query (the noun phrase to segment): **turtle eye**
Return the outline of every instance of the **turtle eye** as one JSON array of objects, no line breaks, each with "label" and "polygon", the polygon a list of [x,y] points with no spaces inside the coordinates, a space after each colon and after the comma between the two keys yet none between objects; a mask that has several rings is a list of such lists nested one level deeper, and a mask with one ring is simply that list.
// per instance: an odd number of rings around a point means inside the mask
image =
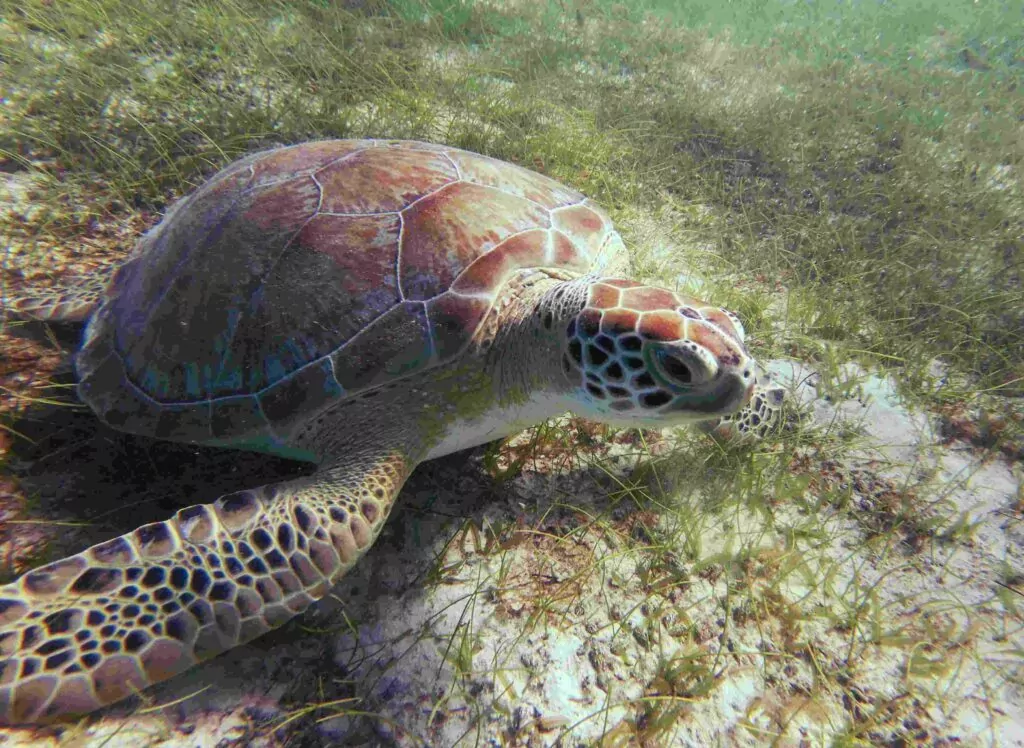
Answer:
[{"label": "turtle eye", "polygon": [[658,350],[655,355],[661,373],[670,379],[672,383],[687,386],[691,385],[694,377],[690,366],[680,357],[672,352],[664,350]]}]

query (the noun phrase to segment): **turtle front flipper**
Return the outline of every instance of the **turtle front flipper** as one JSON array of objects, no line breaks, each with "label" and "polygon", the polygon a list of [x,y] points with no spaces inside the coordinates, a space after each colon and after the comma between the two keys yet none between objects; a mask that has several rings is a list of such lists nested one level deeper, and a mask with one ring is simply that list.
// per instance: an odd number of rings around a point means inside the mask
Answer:
[{"label": "turtle front flipper", "polygon": [[325,595],[375,540],[413,464],[395,451],[356,460],[320,471],[312,477],[231,493],[210,504],[187,507],[167,521],[154,523],[28,573],[0,589],[0,724],[53,721],[89,712],[122,699],[279,626]]},{"label": "turtle front flipper", "polygon": [[15,295],[3,299],[3,309],[21,318],[42,322],[60,322],[77,323],[87,321],[97,307],[111,278],[116,271],[117,266],[105,266],[92,271],[89,275],[76,279],[74,286],[37,289],[26,295]]}]

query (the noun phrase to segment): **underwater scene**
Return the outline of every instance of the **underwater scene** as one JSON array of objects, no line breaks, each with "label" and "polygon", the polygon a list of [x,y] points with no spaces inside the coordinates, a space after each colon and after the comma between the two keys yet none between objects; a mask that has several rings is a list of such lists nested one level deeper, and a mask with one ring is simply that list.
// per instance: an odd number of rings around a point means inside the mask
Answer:
[{"label": "underwater scene", "polygon": [[1024,4],[1015,0],[32,0],[0,3],[0,737],[2,746],[291,746],[655,748],[678,746],[1024,746]]}]

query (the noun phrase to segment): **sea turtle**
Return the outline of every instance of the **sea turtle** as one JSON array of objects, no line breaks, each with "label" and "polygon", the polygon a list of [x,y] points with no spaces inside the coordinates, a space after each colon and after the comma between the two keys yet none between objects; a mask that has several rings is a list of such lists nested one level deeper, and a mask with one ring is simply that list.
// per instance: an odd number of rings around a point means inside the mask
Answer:
[{"label": "sea turtle", "polygon": [[230,165],[173,207],[106,283],[94,281],[67,295],[13,304],[21,313],[41,319],[89,320],[76,364],[79,395],[107,425],[165,439],[254,450],[315,462],[319,469],[308,477],[232,493],[27,573],[0,589],[0,723],[44,722],[96,710],[283,624],[325,594],[374,542],[406,478],[419,462],[498,438],[566,411],[619,425],[658,427],[726,417],[732,430],[758,430],[777,413],[779,391],[759,384],[739,320],[730,312],[683,294],[604,274],[624,257],[624,246],[606,214],[583,195],[535,172],[456,148],[407,141],[335,140],[300,144],[257,153]]}]

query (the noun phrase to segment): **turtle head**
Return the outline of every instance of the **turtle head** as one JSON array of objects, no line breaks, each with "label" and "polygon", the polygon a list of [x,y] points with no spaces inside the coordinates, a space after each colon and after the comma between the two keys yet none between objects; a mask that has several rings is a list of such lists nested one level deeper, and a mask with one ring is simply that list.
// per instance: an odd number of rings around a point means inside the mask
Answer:
[{"label": "turtle head", "polygon": [[585,416],[619,425],[660,426],[714,419],[740,410],[752,397],[756,380],[755,365],[743,346],[744,331],[736,315],[697,299],[625,279],[601,279],[590,283],[584,307],[567,322],[561,342],[561,370],[570,388],[573,409]]}]

